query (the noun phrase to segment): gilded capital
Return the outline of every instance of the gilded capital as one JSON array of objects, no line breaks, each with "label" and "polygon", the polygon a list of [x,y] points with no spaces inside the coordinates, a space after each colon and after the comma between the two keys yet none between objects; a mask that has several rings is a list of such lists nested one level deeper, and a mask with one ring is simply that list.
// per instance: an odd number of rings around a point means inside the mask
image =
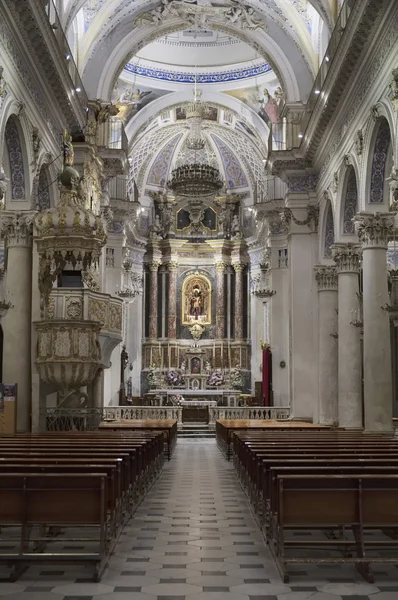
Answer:
[{"label": "gilded capital", "polygon": [[333,266],[315,266],[315,277],[318,284],[318,291],[337,291],[338,285],[337,269]]},{"label": "gilded capital", "polygon": [[155,261],[147,263],[148,265],[149,270],[152,272],[157,272],[159,268],[161,263],[157,261]]},{"label": "gilded capital", "polygon": [[236,273],[241,272],[244,270],[245,264],[243,263],[233,263],[233,265],[232,265]]},{"label": "gilded capital", "polygon": [[166,264],[168,271],[173,271],[173,272],[177,270],[179,265],[180,264],[176,261],[170,261],[166,263]]},{"label": "gilded capital", "polygon": [[392,238],[394,230],[395,213],[377,213],[359,213],[354,217],[354,221],[357,234],[364,250],[372,248],[387,249],[389,240]]},{"label": "gilded capital", "polygon": [[347,272],[354,273],[359,273],[361,254],[361,249],[358,244],[346,243],[337,243],[332,246],[332,255],[336,265],[336,270],[338,274]]},{"label": "gilded capital", "polygon": [[226,271],[225,270],[227,266],[227,263],[224,261],[219,261],[215,263],[216,270],[220,272]]},{"label": "gilded capital", "polygon": [[0,219],[1,235],[6,241],[8,247],[17,246],[29,246],[32,242],[33,218],[33,213],[11,212],[9,213],[2,213]]}]

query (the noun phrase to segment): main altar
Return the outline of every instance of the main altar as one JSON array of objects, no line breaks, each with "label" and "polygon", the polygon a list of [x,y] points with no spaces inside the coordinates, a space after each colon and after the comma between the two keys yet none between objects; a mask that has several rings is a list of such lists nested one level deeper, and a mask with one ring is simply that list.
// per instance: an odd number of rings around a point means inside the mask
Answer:
[{"label": "main altar", "polygon": [[194,409],[193,402],[207,403],[198,406],[209,408],[214,401],[217,406],[238,407],[240,395],[251,391],[250,371],[251,367],[249,332],[250,273],[248,248],[243,233],[243,216],[241,202],[245,195],[228,188],[226,175],[212,164],[200,129],[208,107],[201,101],[199,92],[195,90],[194,100],[185,106],[187,123],[189,130],[185,143],[189,159],[187,165],[175,156],[169,170],[169,178],[162,190],[149,188],[145,191],[153,201],[154,217],[145,253],[144,302],[146,307],[143,336],[142,361],[142,389],[149,404],[163,406],[187,402]]}]

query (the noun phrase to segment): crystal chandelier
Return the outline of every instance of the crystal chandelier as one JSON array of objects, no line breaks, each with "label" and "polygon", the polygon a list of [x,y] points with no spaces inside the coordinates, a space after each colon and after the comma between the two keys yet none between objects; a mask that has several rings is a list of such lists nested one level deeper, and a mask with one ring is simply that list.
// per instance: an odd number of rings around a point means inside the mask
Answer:
[{"label": "crystal chandelier", "polygon": [[190,130],[187,143],[187,147],[194,151],[193,160],[179,166],[172,171],[171,178],[168,182],[168,186],[175,195],[196,198],[214,195],[222,188],[223,184],[219,170],[207,163],[204,152],[205,141],[202,137],[201,126],[208,107],[200,101],[201,92],[197,90],[195,78],[194,100],[186,106],[186,117]]}]

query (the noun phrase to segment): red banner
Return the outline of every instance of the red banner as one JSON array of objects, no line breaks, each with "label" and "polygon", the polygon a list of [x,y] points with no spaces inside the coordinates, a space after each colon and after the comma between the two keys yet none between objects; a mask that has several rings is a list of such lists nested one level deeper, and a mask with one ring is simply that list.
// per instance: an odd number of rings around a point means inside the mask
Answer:
[{"label": "red banner", "polygon": [[271,348],[267,347],[263,349],[262,362],[262,386],[263,402],[264,406],[272,406],[272,354],[270,349]]}]

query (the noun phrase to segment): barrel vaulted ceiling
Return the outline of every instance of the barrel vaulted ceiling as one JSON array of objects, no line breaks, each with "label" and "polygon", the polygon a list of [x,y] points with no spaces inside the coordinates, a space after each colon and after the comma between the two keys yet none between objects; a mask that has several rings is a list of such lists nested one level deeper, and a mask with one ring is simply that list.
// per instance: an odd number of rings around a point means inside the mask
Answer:
[{"label": "barrel vaulted ceiling", "polygon": [[[174,163],[186,136],[187,124],[180,118],[184,103],[191,101],[193,87],[201,88],[203,100],[211,104],[217,119],[206,123],[205,138],[227,180],[245,182],[250,186],[262,179],[270,124],[279,118],[279,111],[285,102],[298,103],[306,101],[327,45],[339,7],[339,0],[247,0],[243,3],[239,0],[58,0],[60,12],[70,45],[89,96],[116,103],[124,120],[130,144],[131,173],[144,188],[148,180],[161,181],[165,176],[153,162],[158,160],[169,169]],[[240,164],[233,177],[226,172],[225,158],[228,154],[230,166],[236,159]]]}]

